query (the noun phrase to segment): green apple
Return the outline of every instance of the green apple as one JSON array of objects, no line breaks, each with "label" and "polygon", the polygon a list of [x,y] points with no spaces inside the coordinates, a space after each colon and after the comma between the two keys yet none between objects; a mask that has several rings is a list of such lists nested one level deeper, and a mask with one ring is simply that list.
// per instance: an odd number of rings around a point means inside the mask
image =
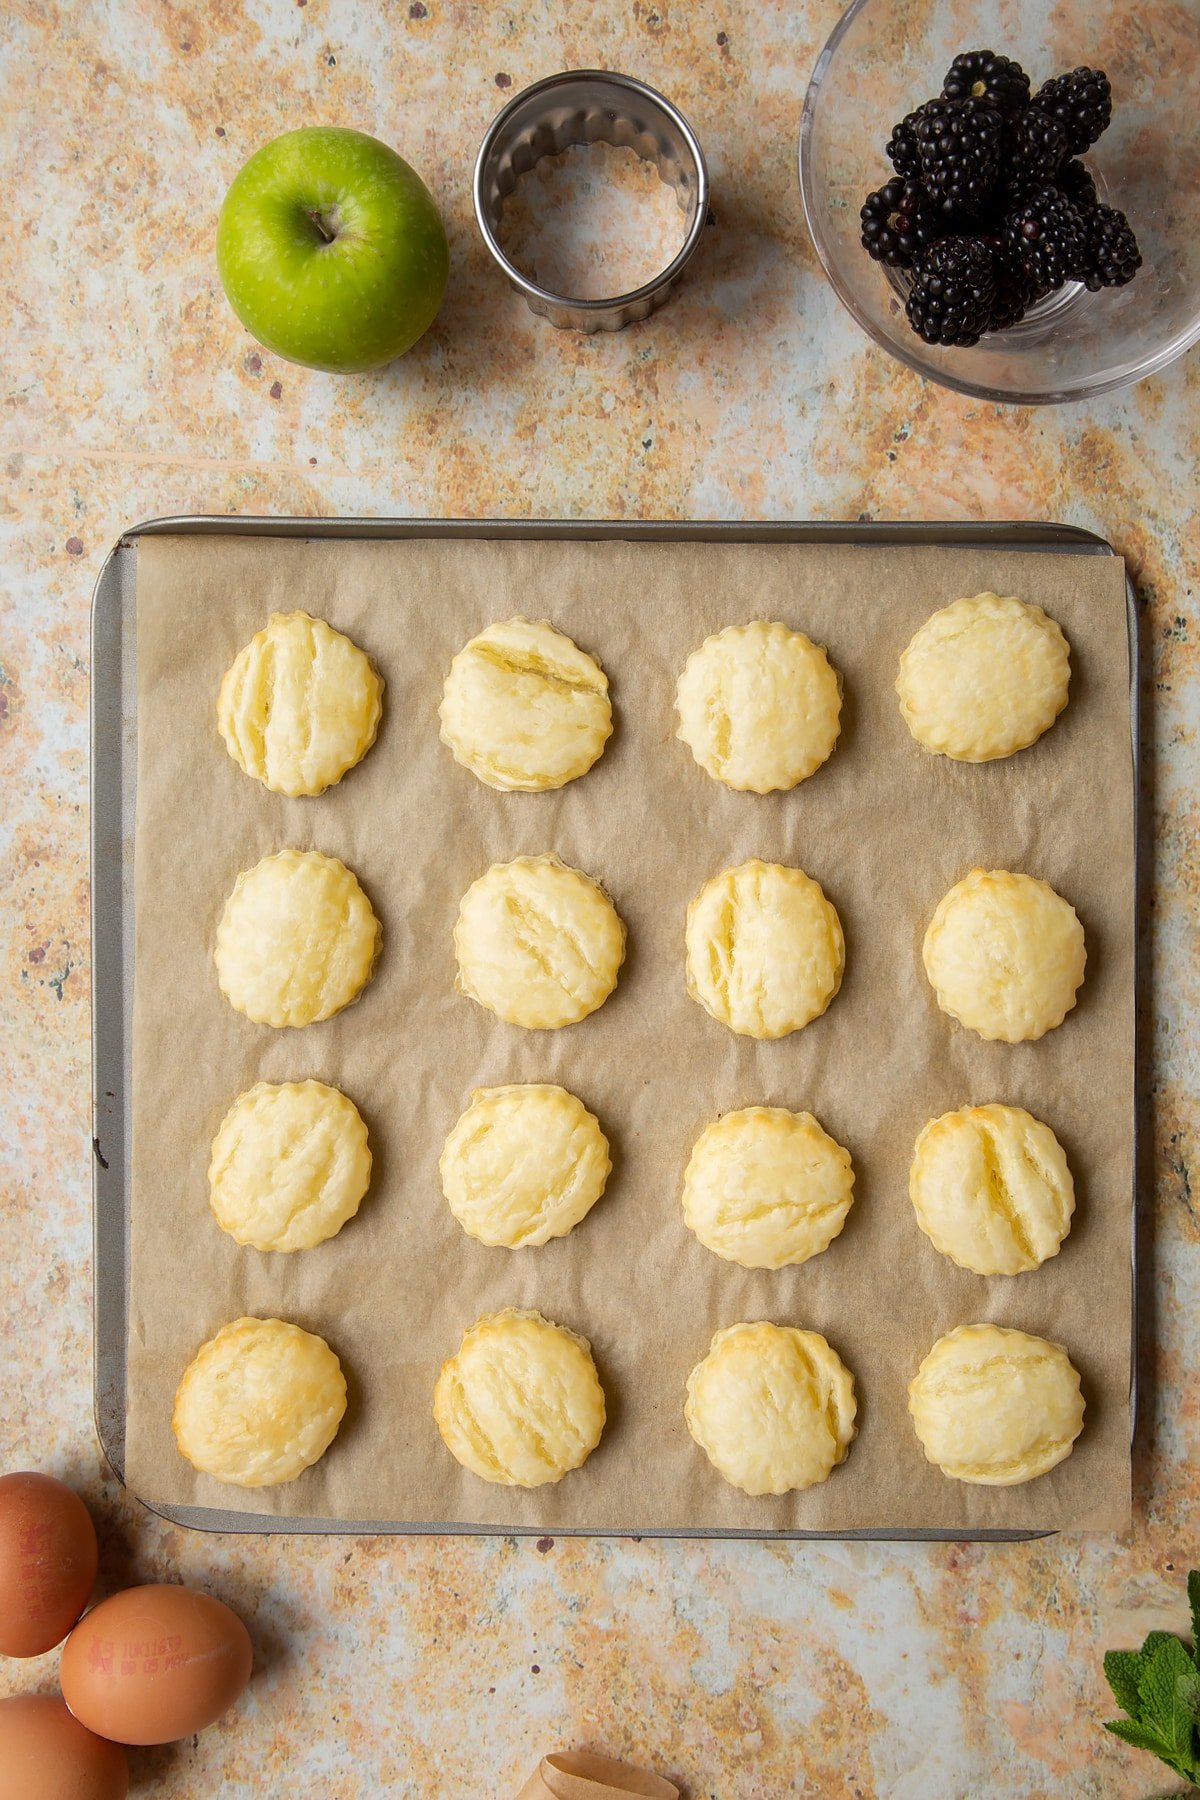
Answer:
[{"label": "green apple", "polygon": [[357,130],[314,126],[288,132],[258,149],[236,176],[223,201],[217,231],[217,262],[225,294],[242,324],[267,348],[292,362],[327,371],[352,372],[377,368],[407,351],[433,323],[445,291],[449,260],[445,231],[431,195],[415,171],[389,146]]}]

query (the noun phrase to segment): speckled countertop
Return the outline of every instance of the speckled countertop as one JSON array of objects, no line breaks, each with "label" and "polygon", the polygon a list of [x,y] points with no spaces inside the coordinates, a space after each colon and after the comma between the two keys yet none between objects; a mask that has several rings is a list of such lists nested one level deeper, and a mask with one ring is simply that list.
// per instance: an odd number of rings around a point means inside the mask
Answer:
[{"label": "speckled countertop", "polygon": [[[225,1726],[180,1746],[134,1754],[135,1794],[193,1798],[302,1792],[331,1800],[509,1800],[543,1750],[577,1743],[645,1760],[676,1777],[691,1800],[1131,1797],[1165,1791],[1154,1764],[1105,1737],[1101,1649],[1179,1623],[1182,1573],[1199,1558],[1200,1393],[1193,1375],[1200,1233],[1190,1176],[1197,1126],[1197,608],[1200,357],[1085,409],[1001,410],[924,385],[859,339],[822,278],[802,226],[793,155],[803,84],[838,9],[828,0],[745,8],[711,0],[508,6],[457,0],[206,0],[10,0],[0,41],[6,222],[0,436],[0,862],[2,1206],[0,1467],[45,1466],[80,1485],[101,1523],[103,1583],[178,1578],[206,1583],[244,1614],[258,1649],[251,1695]],[[172,1530],[125,1497],[105,1472],[91,1426],[87,793],[88,605],[96,570],[124,525],[178,511],[773,518],[1058,518],[1104,532],[1127,557],[1142,596],[1147,833],[1153,840],[1145,993],[1150,1198],[1144,1241],[1142,1427],[1135,1460],[1135,1529],[1127,1542],[1052,1539],[1016,1547],[781,1547],[747,1544],[213,1538]],[[642,75],[681,102],[709,149],[716,220],[686,286],[655,321],[590,341],[552,332],[499,284],[470,217],[469,161],[504,92],[561,67],[599,63]],[[295,369],[254,348],[223,304],[212,270],[214,211],[235,168],[268,136],[304,122],[354,123],[393,142],[424,172],[447,218],[454,270],[444,312],[419,348],[381,376],[339,380]],[[56,1660],[0,1666],[0,1691],[53,1686]]]}]

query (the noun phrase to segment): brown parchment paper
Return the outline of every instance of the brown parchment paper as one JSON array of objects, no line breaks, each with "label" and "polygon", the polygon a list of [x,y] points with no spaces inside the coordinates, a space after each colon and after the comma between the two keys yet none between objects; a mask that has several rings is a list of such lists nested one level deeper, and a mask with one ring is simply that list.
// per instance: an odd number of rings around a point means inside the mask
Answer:
[{"label": "brown parchment paper", "polygon": [[[331,543],[177,537],[142,539],[138,552],[138,767],[133,1160],[127,1476],[146,1500],[293,1515],[565,1529],[1123,1527],[1129,1507],[1130,1241],[1132,1193],[1133,825],[1125,596],[1119,559],[1011,552],[679,544],[455,542]],[[590,1337],[610,1408],[604,1440],[582,1470],[532,1493],[483,1484],[445,1453],[429,1413],[436,1370],[479,1314],[508,1305],[533,1306]],[[438,737],[437,705],[450,657],[485,622],[517,612],[549,618],[600,657],[612,681],[617,729],[588,776],[551,795],[496,794],[455,764]],[[491,861],[550,850],[603,881],[628,925],[629,951],[615,995],[589,1020],[557,1032],[523,1032],[454,993],[451,933],[461,892]],[[748,1498],[719,1479],[685,1430],[682,1386],[719,1326],[762,1317],[822,1330],[856,1375],[859,1433],[846,1463],[821,1487],[780,1498]],[[1063,624],[1072,645],[1071,704],[1037,746],[994,765],[962,766],[921,753],[904,728],[892,686],[900,649],[933,608],[986,587],[1036,600]],[[211,965],[215,925],[238,870],[287,845],[338,854],[358,873],[384,924],[383,958],[362,1000],[331,1021],[292,1032],[252,1024],[227,1006]],[[170,1424],[175,1385],[198,1344],[241,1313],[284,1316],[326,1336],[347,1369],[351,1407],[322,1462],[287,1487],[238,1491],[197,1475],[175,1450]],[[224,669],[273,608],[323,615],[371,652],[387,682],[384,726],[365,762],[322,798],[286,801],[243,776],[215,732],[214,701]],[[1025,1105],[1059,1133],[1078,1184],[1076,1222],[1061,1254],[1038,1273],[985,1280],[954,1268],[917,1230],[906,1193],[910,1152],[921,1125],[946,1108],[995,1100]],[[782,619],[824,643],[846,679],[842,737],[828,765],[790,794],[732,794],[703,774],[674,735],[673,684],[688,653],[711,631],[761,616]],[[757,1045],[714,1022],[685,992],[682,933],[686,904],[710,874],[752,856],[802,865],[838,905],[848,946],[844,986],[824,1018],[783,1040]],[[1072,1457],[1046,1477],[1013,1489],[963,1486],[926,1464],[906,1414],[906,1383],[938,1334],[975,1319],[1015,1326],[1065,1342],[1084,1377],[1087,1425]],[[329,1244],[287,1257],[240,1248],[214,1225],[207,1202],[210,1139],[232,1099],[255,1081],[310,1078],[344,1087],[367,1118],[375,1157],[373,1187],[358,1216]],[[797,1269],[750,1273],[710,1255],[681,1224],[679,1183],[694,1138],[717,1113],[756,1102],[811,1110],[853,1154],[857,1190],[845,1230],[826,1253]],[[1076,1011],[1037,1045],[986,1044],[938,1012],[919,962],[923,928],[943,892],[977,862],[1041,875],[1073,901],[1087,931],[1087,974]],[[476,1086],[517,1080],[562,1082],[598,1114],[612,1142],[614,1169],[605,1197],[569,1238],[513,1253],[466,1238],[442,1201],[436,1165],[442,1141]]]},{"label": "brown parchment paper", "polygon": [[646,1770],[590,1752],[560,1752],[544,1757],[520,1792],[516,1800],[622,1800],[622,1796],[636,1796],[640,1800],[679,1800],[679,1791],[673,1783]]}]

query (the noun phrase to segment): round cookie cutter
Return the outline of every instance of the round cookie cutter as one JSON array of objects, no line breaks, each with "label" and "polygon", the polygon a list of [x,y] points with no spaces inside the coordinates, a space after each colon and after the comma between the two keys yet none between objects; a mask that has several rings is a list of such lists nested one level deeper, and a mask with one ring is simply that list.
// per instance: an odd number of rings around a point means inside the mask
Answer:
[{"label": "round cookie cutter", "polygon": [[[666,301],[700,242],[708,212],[708,173],[700,144],[684,116],[659,93],[637,80],[610,71],[567,71],[532,84],[508,102],[489,127],[478,153],[474,177],[474,203],[479,229],[494,260],[533,311],[560,328],[585,332],[614,331],[649,315]],[[579,299],[552,292],[525,276],[507,257],[498,239],[503,203],[521,177],[545,157],[575,146],[599,142],[632,149],[645,161],[656,163],[661,180],[674,188],[689,224],[685,241],[674,259],[652,280],[627,293],[599,299]]]}]

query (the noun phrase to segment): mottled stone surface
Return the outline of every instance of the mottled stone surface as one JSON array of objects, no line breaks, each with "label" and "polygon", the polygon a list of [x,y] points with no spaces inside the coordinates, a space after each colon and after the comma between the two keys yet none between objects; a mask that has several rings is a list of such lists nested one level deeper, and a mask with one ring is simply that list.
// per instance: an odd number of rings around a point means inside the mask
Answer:
[{"label": "mottled stone surface", "polygon": [[[513,1794],[542,1750],[571,1742],[655,1762],[697,1800],[1129,1797],[1165,1791],[1154,1764],[1105,1737],[1101,1649],[1181,1619],[1182,1573],[1198,1556],[1200,1393],[1193,1376],[1200,1231],[1190,1180],[1197,1128],[1197,606],[1200,359],[1194,356],[1130,392],[1078,409],[996,409],[922,384],[861,341],[824,283],[802,226],[793,151],[806,74],[837,13],[829,0],[747,9],[710,0],[507,6],[452,0],[208,0],[13,0],[0,35],[7,252],[0,264],[4,343],[0,383],[0,780],[2,1214],[0,1464],[58,1471],[85,1491],[102,1529],[104,1586],[164,1577],[206,1584],[243,1612],[258,1648],[252,1693],[227,1724],[179,1747],[134,1753],[137,1795],[436,1800]],[[773,518],[1059,518],[1105,532],[1126,556],[1140,588],[1144,678],[1146,1195],[1136,1525],[1129,1542],[1050,1540],[1012,1548],[210,1538],[157,1523],[107,1477],[91,1428],[87,859],[88,600],[110,542],[137,518],[186,511]],[[661,315],[620,335],[583,339],[555,333],[501,286],[477,240],[469,203],[474,148],[505,93],[560,67],[604,63],[646,78],[680,102],[707,145],[715,219],[683,288]],[[443,315],[414,353],[382,375],[341,380],[300,371],[255,348],[224,305],[213,274],[214,216],[227,181],[265,137],[306,121],[354,124],[391,140],[423,171],[447,217],[454,269]],[[56,1660],[0,1667],[2,1691],[54,1685]]]}]

